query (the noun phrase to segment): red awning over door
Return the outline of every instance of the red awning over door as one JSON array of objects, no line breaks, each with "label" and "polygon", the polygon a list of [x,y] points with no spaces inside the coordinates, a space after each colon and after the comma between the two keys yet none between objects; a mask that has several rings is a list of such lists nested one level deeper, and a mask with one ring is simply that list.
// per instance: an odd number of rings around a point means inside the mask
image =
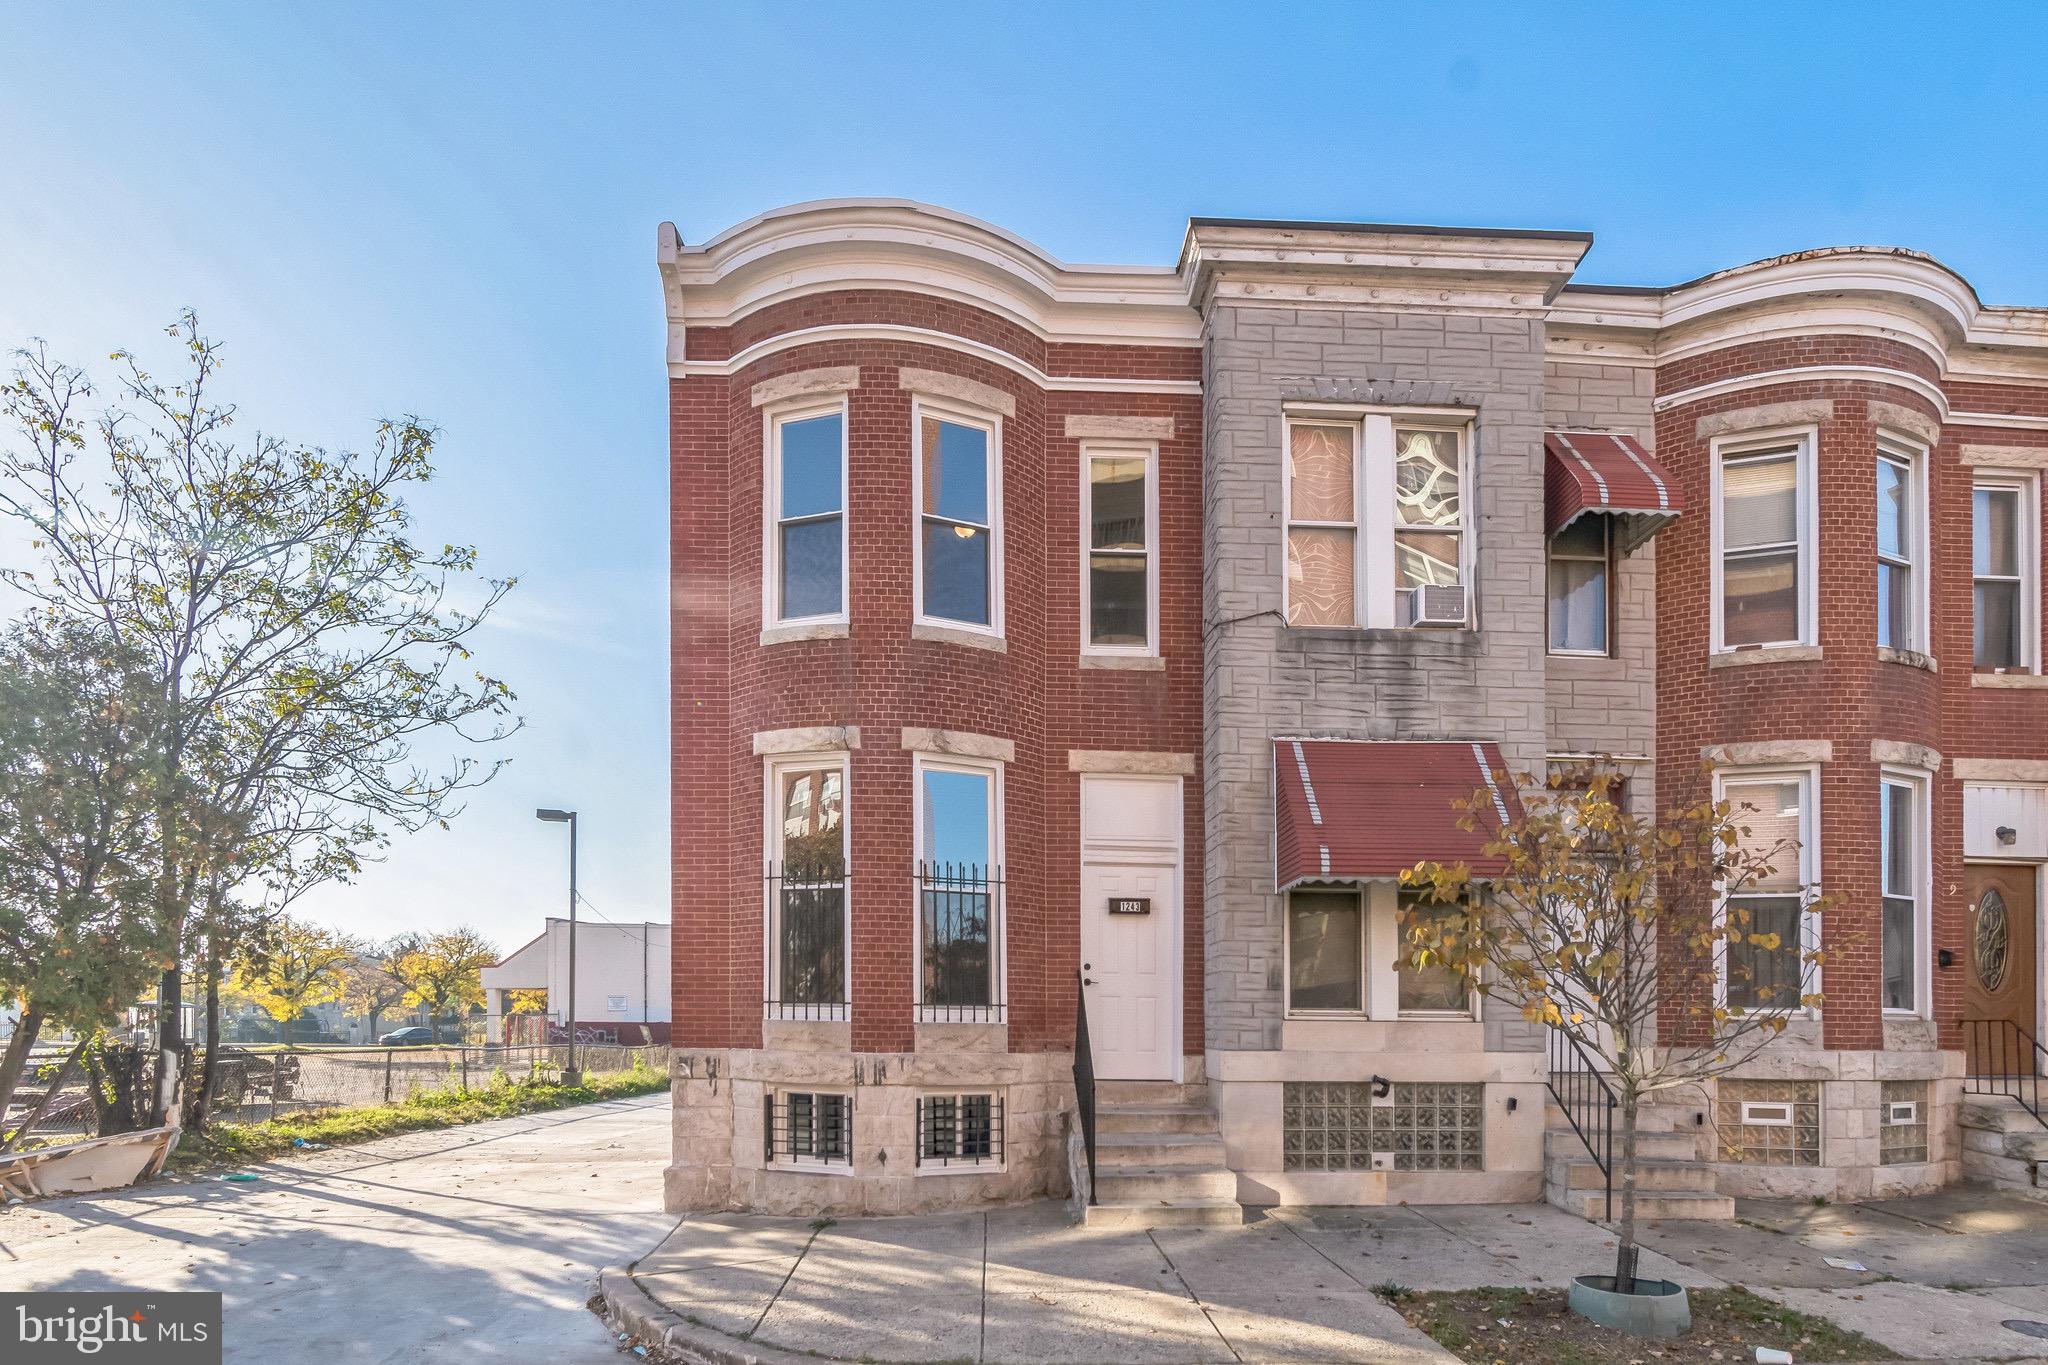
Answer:
[{"label": "red awning over door", "polygon": [[[1383,742],[1279,738],[1274,742],[1276,886],[1282,891],[1301,882],[1388,879],[1421,861],[1466,862],[1477,875],[1498,874],[1503,862],[1482,852],[1490,830],[1520,812],[1496,745],[1465,741]],[[1471,798],[1477,790],[1486,792],[1495,810],[1472,831],[1461,829],[1454,801]]]}]

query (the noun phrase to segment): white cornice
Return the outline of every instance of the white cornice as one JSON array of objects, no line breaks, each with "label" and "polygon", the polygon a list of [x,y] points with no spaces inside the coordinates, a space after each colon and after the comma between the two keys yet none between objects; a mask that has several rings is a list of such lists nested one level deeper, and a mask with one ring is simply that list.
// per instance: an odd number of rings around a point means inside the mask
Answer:
[{"label": "white cornice", "polygon": [[773,303],[823,292],[865,288],[911,291],[967,303],[1005,318],[1050,342],[1196,345],[1201,329],[1178,273],[1169,267],[1072,265],[1060,261],[1023,239],[966,215],[905,200],[819,200],[775,210],[728,229],[701,245],[684,246],[672,225],[662,224],[657,250],[670,324],[670,360],[682,361],[681,335],[690,326],[727,325]]},{"label": "white cornice", "polygon": [[1275,303],[1311,307],[1365,307],[1393,311],[1450,311],[1537,316],[1551,303],[1591,244],[1586,234],[1361,225],[1195,220],[1189,228],[1179,265],[1195,305]]},{"label": "white cornice", "polygon": [[1805,381],[1859,381],[1889,384],[1926,398],[1946,420],[1948,412],[1947,398],[1940,386],[1918,375],[1885,367],[1856,365],[1786,367],[1713,381],[1657,397],[1653,403],[1653,409],[1660,412],[1669,408],[1735,392]]}]

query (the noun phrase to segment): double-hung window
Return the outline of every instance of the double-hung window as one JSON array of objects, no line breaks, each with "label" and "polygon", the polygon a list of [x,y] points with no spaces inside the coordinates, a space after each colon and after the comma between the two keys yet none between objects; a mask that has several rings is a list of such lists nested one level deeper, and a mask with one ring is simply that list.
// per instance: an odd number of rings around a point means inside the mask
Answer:
[{"label": "double-hung window", "polygon": [[997,635],[1001,634],[1000,420],[942,407],[920,398],[914,408],[918,511],[917,614],[919,622]]},{"label": "double-hung window", "polygon": [[1919,968],[1924,956],[1920,939],[1928,917],[1922,911],[1925,860],[1924,823],[1921,814],[1922,784],[1910,778],[1887,774],[1881,783],[1880,838],[1882,929],[1883,1009],[1916,1012],[1920,1009]]},{"label": "double-hung window", "polygon": [[1084,654],[1147,656],[1157,654],[1157,499],[1156,458],[1152,447],[1089,446],[1083,451],[1086,536],[1083,567]]},{"label": "double-hung window", "polygon": [[770,1018],[835,1020],[847,1018],[846,954],[848,915],[846,768],[844,753],[771,760],[768,769],[769,810],[767,891],[768,1013]]},{"label": "double-hung window", "polygon": [[846,548],[846,421],[843,401],[786,410],[769,416],[768,530],[764,574],[764,621],[777,624],[845,620]]},{"label": "double-hung window", "polygon": [[1728,928],[1736,934],[1726,943],[1722,971],[1726,1004],[1732,1009],[1784,1009],[1795,1006],[1806,990],[1804,949],[1810,928],[1806,908],[1814,896],[1817,774],[1809,769],[1778,773],[1734,772],[1716,775],[1717,798],[1730,804],[1730,821],[1745,832],[1739,837],[1742,852],[1767,858],[1770,871],[1728,891],[1722,907]]},{"label": "double-hung window", "polygon": [[1297,1013],[1329,1012],[1355,1014],[1364,1012],[1364,958],[1365,924],[1361,892],[1354,888],[1304,888],[1288,893],[1288,1008]]},{"label": "double-hung window", "polygon": [[1924,463],[1911,448],[1887,441],[1880,445],[1876,468],[1877,589],[1877,642],[1881,647],[1925,653],[1926,645],[1923,577],[1918,566],[1924,562],[1925,528],[1922,474]]},{"label": "double-hung window", "polygon": [[1469,625],[1470,539],[1469,530],[1470,422],[1453,414],[1371,413],[1349,420],[1299,414],[1289,420],[1287,430],[1285,615],[1289,625],[1312,628]]},{"label": "double-hung window", "polygon": [[1716,446],[1715,477],[1717,491],[1715,520],[1717,591],[1713,625],[1714,649],[1813,643],[1813,508],[1810,434],[1759,442]]},{"label": "double-hung window", "polygon": [[1610,616],[1609,593],[1612,560],[1609,517],[1583,514],[1550,538],[1548,574],[1549,648],[1551,653],[1606,655]]},{"label": "double-hung window", "polygon": [[1973,663],[1977,669],[2024,672],[2035,668],[2037,641],[2038,490],[2033,480],[2021,477],[1998,478],[1981,476],[1973,487]]},{"label": "double-hung window", "polygon": [[919,1020],[927,1022],[998,1021],[1002,1016],[1002,876],[1000,866],[1000,767],[920,757],[916,764]]}]

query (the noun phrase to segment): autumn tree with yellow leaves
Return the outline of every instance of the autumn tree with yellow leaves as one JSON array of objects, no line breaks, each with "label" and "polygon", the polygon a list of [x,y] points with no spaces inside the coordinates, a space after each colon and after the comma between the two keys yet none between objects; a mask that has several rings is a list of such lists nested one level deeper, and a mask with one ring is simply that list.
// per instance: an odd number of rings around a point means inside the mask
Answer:
[{"label": "autumn tree with yellow leaves", "polygon": [[231,966],[228,983],[230,991],[251,1001],[283,1026],[286,1045],[293,1043],[292,1027],[299,1016],[312,1007],[341,1000],[346,989],[346,972],[358,946],[329,929],[283,916],[259,930],[243,956]]},{"label": "autumn tree with yellow leaves", "polygon": [[[1402,883],[1423,893],[1403,916],[1403,958],[1417,966],[1447,966],[1465,973],[1480,991],[1564,1036],[1610,1083],[1621,1127],[1616,1289],[1632,1292],[1635,1266],[1636,1128],[1638,1109],[1650,1097],[1726,1075],[1770,1044],[1793,1018],[1821,1004],[1812,986],[1823,956],[1816,939],[1791,941],[1760,917],[1744,893],[1776,887],[1780,862],[1798,863],[1794,841],[1763,842],[1746,821],[1757,813],[1724,800],[1702,799],[1651,819],[1629,811],[1612,766],[1598,762],[1581,772],[1518,780],[1521,810],[1503,817],[1488,791],[1458,803],[1462,827],[1485,834],[1485,855],[1503,866],[1483,879],[1464,864],[1421,863],[1402,874]],[[1825,903],[1794,887],[1795,909],[1814,917]]]}]

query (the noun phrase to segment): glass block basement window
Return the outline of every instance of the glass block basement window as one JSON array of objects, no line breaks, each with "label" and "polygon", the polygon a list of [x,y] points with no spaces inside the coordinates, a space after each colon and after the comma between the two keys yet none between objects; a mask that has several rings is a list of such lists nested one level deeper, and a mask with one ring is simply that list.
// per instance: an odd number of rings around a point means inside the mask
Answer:
[{"label": "glass block basement window", "polygon": [[1880,1161],[1884,1165],[1926,1162],[1929,1158],[1929,1119],[1930,1085],[1923,1081],[1887,1081],[1883,1083],[1881,1111],[1879,1117]]},{"label": "glass block basement window", "polygon": [[1820,1162],[1820,1082],[1804,1081],[1744,1080],[1724,1079],[1719,1082],[1716,1103],[1716,1120],[1721,1162],[1779,1166],[1818,1166]]},{"label": "glass block basement window", "polygon": [[1288,1083],[1284,1087],[1283,1116],[1284,1169],[1304,1171],[1478,1171],[1483,1169],[1483,1085],[1475,1083],[1394,1083],[1385,1098],[1375,1098],[1373,1083]]}]

